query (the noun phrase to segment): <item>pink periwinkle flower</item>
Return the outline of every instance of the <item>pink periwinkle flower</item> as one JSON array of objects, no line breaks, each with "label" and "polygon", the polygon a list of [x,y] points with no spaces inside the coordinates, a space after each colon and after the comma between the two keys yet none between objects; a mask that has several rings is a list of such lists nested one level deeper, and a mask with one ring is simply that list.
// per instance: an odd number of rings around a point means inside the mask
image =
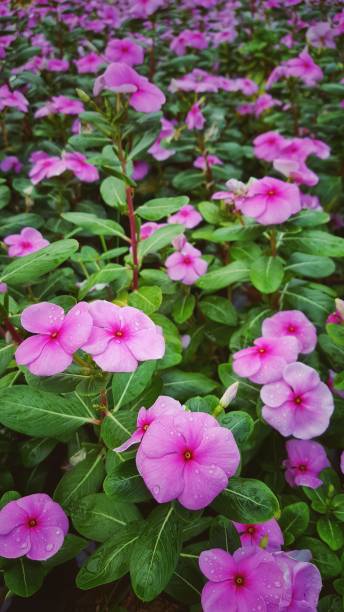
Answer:
[{"label": "pink periwinkle flower", "polygon": [[132,176],[133,180],[137,181],[142,180],[146,177],[149,171],[149,163],[143,160],[138,160],[133,162],[133,169]]},{"label": "pink periwinkle flower", "polygon": [[292,215],[300,211],[301,207],[300,193],[298,187],[270,177],[257,180],[250,186],[246,196],[240,204],[240,210],[246,216],[255,218],[257,222],[263,225],[269,225],[283,223]]},{"label": "pink periwinkle flower", "polygon": [[147,222],[143,224],[142,225],[140,229],[140,240],[144,240],[148,238],[153,235],[156,231],[162,227],[163,227],[167,224],[158,223],[154,222]]},{"label": "pink periwinkle flower", "polygon": [[59,96],[55,96],[49,101],[35,112],[35,118],[40,118],[55,114],[74,115],[78,115],[84,111],[84,107],[83,103],[79,100],[65,96],[61,95]]},{"label": "pink periwinkle flower", "polygon": [[163,117],[162,117],[160,121],[162,128],[158,136],[158,137],[148,150],[148,151],[155,159],[159,161],[163,161],[174,155],[176,151],[172,148],[168,148],[164,145],[169,143],[173,138],[175,134],[175,128],[176,122],[175,120],[171,121]]},{"label": "pink periwinkle flower", "polygon": [[307,51],[303,50],[298,57],[286,61],[287,75],[293,77],[298,78],[303,81],[306,85],[310,86],[314,86],[317,82],[323,78],[323,73],[321,69],[314,61]]},{"label": "pink periwinkle flower", "polygon": [[305,440],[287,440],[286,447],[288,458],[283,461],[283,466],[286,468],[285,477],[288,483],[291,487],[300,486],[305,486],[314,489],[320,487],[323,483],[319,476],[321,471],[330,466],[326,453],[322,445],[318,442]]},{"label": "pink periwinkle flower", "polygon": [[1,161],[0,166],[1,171],[5,172],[5,173],[13,171],[13,172],[17,174],[21,171],[22,167],[22,165],[19,159],[15,156],[7,156]]},{"label": "pink periwinkle flower", "polygon": [[195,248],[190,243],[185,243],[181,248],[167,258],[165,262],[168,276],[173,280],[178,281],[186,285],[190,285],[196,282],[198,278],[207,272],[208,264],[202,257],[202,252]]},{"label": "pink periwinkle flower", "polygon": [[99,179],[99,173],[96,167],[89,163],[84,155],[78,152],[72,152],[68,153],[64,153],[62,158],[66,165],[66,169],[72,171],[76,177],[80,179],[83,182],[88,182],[88,183],[96,181]]},{"label": "pink periwinkle flower", "polygon": [[186,117],[185,122],[189,130],[195,130],[193,129],[202,130],[205,123],[205,118],[203,115],[199,104],[195,102],[188,112]]},{"label": "pink periwinkle flower", "polygon": [[163,4],[163,0],[135,0],[133,7],[131,9],[133,16],[139,18],[145,18],[149,17],[157,11]]},{"label": "pink periwinkle flower", "polygon": [[60,373],[70,366],[73,360],[73,354],[85,344],[89,338],[92,330],[93,320],[88,311],[88,305],[84,302],[77,303],[65,316],[64,309],[54,303],[42,302],[25,308],[21,316],[21,323],[24,329],[35,334],[22,342],[18,347],[15,354],[16,361],[20,365],[25,365],[31,373],[37,376],[48,376]]},{"label": "pink periwinkle flower", "polygon": [[20,233],[9,235],[4,238],[4,243],[9,246],[8,253],[9,257],[22,257],[42,249],[50,244],[48,240],[44,239],[41,233],[34,228],[27,227],[22,229]]},{"label": "pink periwinkle flower", "polygon": [[55,555],[62,546],[69,527],[68,518],[60,505],[52,500],[46,493],[35,493],[7,503],[0,511],[0,555],[5,558],[13,559],[25,556],[33,561],[43,561]]},{"label": "pink periwinkle flower", "polygon": [[221,159],[215,155],[211,154],[205,154],[207,155],[198,156],[194,162],[193,161],[193,166],[204,171],[206,171],[208,167],[209,168],[215,165],[222,165],[223,163]]},{"label": "pink periwinkle flower", "polygon": [[167,396],[159,396],[158,398],[151,407],[147,409],[143,407],[140,408],[137,419],[137,428],[127,441],[126,441],[120,446],[112,450],[118,452],[123,452],[133,445],[141,442],[142,439],[151,424],[156,420],[166,415],[171,415],[180,413],[183,409],[182,405],[176,400]]},{"label": "pink periwinkle flower", "polygon": [[240,537],[242,547],[249,546],[259,546],[270,552],[280,550],[284,543],[283,534],[276,520],[275,519],[271,519],[263,523],[257,524],[244,524],[232,521]]},{"label": "pink periwinkle flower", "polygon": [[330,24],[327,22],[318,22],[318,23],[308,28],[306,35],[306,39],[309,44],[316,48],[331,48],[336,49],[336,44],[334,39],[336,36],[336,30],[331,28]]},{"label": "pink periwinkle flower", "polygon": [[140,75],[132,68],[126,64],[117,62],[110,64],[102,76],[97,78],[94,85],[94,94],[97,95],[104,89],[124,94],[129,94],[129,103],[136,111],[148,113],[159,111],[161,107],[165,102],[165,97],[162,91],[150,82],[147,78]]},{"label": "pink periwinkle flower", "polygon": [[270,131],[259,135],[255,138],[253,142],[254,146],[254,152],[256,157],[260,159],[267,161],[273,161],[279,154],[282,148],[285,144],[285,139],[278,132],[274,131]]},{"label": "pink periwinkle flower", "polygon": [[51,156],[43,151],[38,151],[31,155],[30,160],[34,162],[34,164],[30,170],[29,175],[31,182],[35,185],[37,184],[46,178],[49,178],[60,175],[66,170],[66,165],[64,160],[57,156]]},{"label": "pink periwinkle flower", "polygon": [[8,291],[8,287],[6,283],[2,282],[0,284],[0,294],[2,293],[6,293]]},{"label": "pink periwinkle flower", "polygon": [[137,369],[139,361],[161,359],[165,352],[165,341],[160,327],[154,324],[152,320],[138,309],[131,307],[121,307],[104,300],[97,300],[89,305],[89,311],[95,324],[89,339],[83,346],[83,350],[92,355],[95,362],[102,370],[110,372],[131,372]]},{"label": "pink periwinkle flower", "polygon": [[53,72],[67,72],[69,69],[69,61],[64,59],[54,58],[52,58],[46,61],[45,69],[48,71]]},{"label": "pink periwinkle flower", "polygon": [[208,580],[203,589],[201,599],[203,612],[218,612],[227,610],[233,612],[251,612],[259,610],[263,611],[272,610],[281,610],[279,603],[285,595],[289,585],[285,582],[283,570],[275,560],[271,553],[254,546],[237,549],[232,555],[221,549],[213,549],[202,552],[199,558],[199,567]]},{"label": "pink periwinkle flower", "polygon": [[183,224],[187,229],[191,229],[195,227],[201,223],[203,219],[200,213],[192,206],[192,205],[188,204],[181,207],[179,211],[168,218],[169,223]]},{"label": "pink periwinkle flower", "polygon": [[240,460],[240,454],[232,433],[228,429],[221,427],[215,418],[205,413],[182,413],[162,416],[151,424],[143,438],[136,456],[136,463],[139,472],[156,501],[163,503],[176,499],[185,507],[191,510],[197,510],[208,506],[219,493],[226,487],[228,480],[237,470]]},{"label": "pink periwinkle flower", "polygon": [[249,378],[253,383],[264,384],[275,382],[281,379],[285,366],[289,363],[295,362],[298,356],[300,348],[299,340],[292,336],[281,336],[276,338],[271,337],[267,338],[263,337],[259,338],[254,341],[254,346],[240,350],[233,355],[233,370],[238,376]]},{"label": "pink periwinkle flower", "polygon": [[203,32],[196,30],[183,30],[178,36],[174,37],[170,46],[171,50],[175,52],[179,57],[185,54],[187,47],[196,49],[201,50],[207,48],[208,44],[205,34]]},{"label": "pink periwinkle flower", "polygon": [[[289,587],[286,596],[280,609],[284,612],[300,612],[304,610],[310,612],[316,612],[320,593],[322,586],[321,574],[316,566],[308,561],[311,557],[309,551],[293,551],[288,553],[282,552],[277,552],[273,553],[273,557],[280,567],[284,574]],[[271,612],[277,610],[273,606]]]},{"label": "pink periwinkle flower", "polygon": [[327,385],[331,392],[335,395],[339,397],[344,398],[344,391],[339,390],[335,388],[334,381],[335,383],[336,372],[330,369],[328,373]]},{"label": "pink periwinkle flower", "polygon": [[94,73],[98,72],[101,65],[104,64],[104,59],[96,53],[92,52],[85,55],[79,59],[74,61],[77,68],[78,74]]},{"label": "pink periwinkle flower", "polygon": [[315,348],[317,341],[317,337],[316,328],[302,312],[297,310],[288,310],[279,312],[265,319],[262,326],[262,336],[267,337],[292,336],[296,337],[300,344],[300,352],[307,354],[312,352]]},{"label": "pink periwinkle flower", "polygon": [[142,47],[134,42],[129,38],[125,38],[121,39],[112,39],[109,41],[105,50],[105,58],[111,62],[120,62],[132,66],[143,63],[144,59],[144,51]]},{"label": "pink periwinkle flower", "polygon": [[322,211],[323,209],[318,196],[314,195],[301,193],[301,201],[302,209],[305,209]]},{"label": "pink periwinkle flower", "polygon": [[340,458],[340,468],[342,473],[344,474],[344,451],[342,451]]},{"label": "pink periwinkle flower", "polygon": [[25,96],[21,92],[17,90],[12,91],[6,84],[0,87],[0,112],[5,108],[14,108],[24,113],[28,112],[29,103]]},{"label": "pink periwinkle flower", "polygon": [[336,308],[335,312],[331,313],[327,318],[326,323],[329,324],[329,323],[334,324],[340,325],[344,324],[344,300],[337,298],[335,301]]},{"label": "pink periwinkle flower", "polygon": [[262,415],[267,422],[282,435],[286,437],[291,435],[302,440],[307,440],[318,436],[324,433],[328,427],[331,416],[334,410],[333,397],[327,385],[321,381],[316,370],[300,362],[296,362],[287,365],[284,369],[280,380],[263,386],[260,395],[264,403]]}]

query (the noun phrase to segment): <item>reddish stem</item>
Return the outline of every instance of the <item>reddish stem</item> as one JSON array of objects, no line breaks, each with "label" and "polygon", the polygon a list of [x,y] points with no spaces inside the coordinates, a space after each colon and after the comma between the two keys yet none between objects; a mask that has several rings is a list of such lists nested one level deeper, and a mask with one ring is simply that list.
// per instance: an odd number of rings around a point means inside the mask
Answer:
[{"label": "reddish stem", "polygon": [[21,343],[23,339],[14,327],[7,317],[3,317],[3,318],[2,322],[5,328],[5,330],[9,332],[16,343],[19,344]]},{"label": "reddish stem", "polygon": [[126,187],[126,196],[128,211],[130,231],[131,243],[133,258],[133,290],[138,290],[138,272],[139,268],[138,253],[138,245],[136,227],[134,206],[133,203],[133,195],[131,187]]}]

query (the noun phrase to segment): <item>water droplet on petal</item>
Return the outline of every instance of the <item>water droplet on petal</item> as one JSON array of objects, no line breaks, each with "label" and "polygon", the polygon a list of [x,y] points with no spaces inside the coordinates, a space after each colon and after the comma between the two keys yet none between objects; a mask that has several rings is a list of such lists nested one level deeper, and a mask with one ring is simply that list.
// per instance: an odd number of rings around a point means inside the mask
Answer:
[{"label": "water droplet on petal", "polygon": [[49,552],[52,550],[53,550],[53,544],[50,543],[46,545],[46,551]]},{"label": "water droplet on petal", "polygon": [[160,486],[156,485],[153,488],[153,494],[158,495],[160,491]]}]

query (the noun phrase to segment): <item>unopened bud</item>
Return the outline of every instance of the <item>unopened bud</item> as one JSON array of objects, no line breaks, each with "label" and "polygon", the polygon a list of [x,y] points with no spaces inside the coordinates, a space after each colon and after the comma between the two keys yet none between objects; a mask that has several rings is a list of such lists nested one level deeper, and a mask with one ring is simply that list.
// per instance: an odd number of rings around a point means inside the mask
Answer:
[{"label": "unopened bud", "polygon": [[91,98],[90,97],[87,93],[82,90],[78,88],[76,88],[76,93],[77,95],[82,101],[86,103],[90,102]]},{"label": "unopened bud", "polygon": [[237,394],[239,386],[239,382],[235,382],[227,388],[227,389],[221,398],[219,402],[219,403],[224,409],[228,407],[230,404],[235,398]]},{"label": "unopened bud", "polygon": [[336,310],[340,315],[343,320],[344,320],[344,300],[337,298],[335,300]]}]

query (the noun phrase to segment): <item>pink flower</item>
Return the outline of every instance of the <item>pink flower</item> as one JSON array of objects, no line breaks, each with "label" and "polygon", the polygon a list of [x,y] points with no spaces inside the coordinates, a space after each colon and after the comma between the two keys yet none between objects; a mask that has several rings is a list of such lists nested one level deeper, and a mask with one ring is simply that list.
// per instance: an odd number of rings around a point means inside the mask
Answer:
[{"label": "pink flower", "polygon": [[309,551],[294,551],[291,553],[279,552],[273,553],[273,556],[283,572],[286,580],[289,586],[288,595],[281,609],[285,612],[299,612],[304,610],[310,612],[316,612],[320,593],[322,586],[321,574],[316,566],[308,562],[310,557],[307,553]]},{"label": "pink flower", "polygon": [[92,52],[75,61],[74,62],[77,68],[78,74],[92,73],[96,73],[99,69],[102,64],[104,64],[104,59],[96,53]]},{"label": "pink flower", "polygon": [[94,94],[97,95],[104,89],[124,94],[130,94],[129,103],[136,111],[149,113],[159,111],[161,107],[165,102],[165,97],[161,90],[150,82],[147,78],[141,76],[132,68],[126,64],[122,63],[113,63],[109,65],[104,74],[97,78],[94,85]]},{"label": "pink flower", "polygon": [[8,291],[8,287],[6,283],[1,282],[0,285],[0,294],[2,293],[6,293]]},{"label": "pink flower", "polygon": [[336,30],[331,28],[330,24],[327,22],[319,22],[313,26],[309,27],[306,34],[306,39],[309,44],[316,48],[331,48],[336,49],[336,44],[334,39],[336,36]]},{"label": "pink flower", "polygon": [[136,456],[136,463],[139,472],[156,501],[163,503],[176,499],[185,507],[191,510],[197,510],[208,506],[219,493],[226,487],[228,480],[235,472],[239,464],[240,456],[236,443],[230,430],[220,426],[215,418],[203,412],[191,413],[182,412],[160,417],[151,424],[143,438]]},{"label": "pink flower", "polygon": [[296,337],[300,345],[300,352],[307,354],[314,350],[317,342],[317,337],[316,328],[302,312],[297,310],[279,312],[272,316],[264,320],[262,327],[262,336],[267,337],[292,336]]},{"label": "pink flower", "polygon": [[245,348],[233,354],[233,370],[238,376],[249,378],[252,382],[260,384],[272,383],[281,379],[284,368],[287,364],[296,361],[299,353],[300,346],[298,341],[295,337],[289,336],[283,336],[275,338],[268,338],[262,337],[255,340],[253,347]]},{"label": "pink flower", "polygon": [[273,164],[273,168],[288,178],[292,179],[296,184],[304,184],[308,186],[313,186],[317,184],[319,180],[318,176],[314,172],[310,170],[304,162],[299,160],[293,160],[286,158],[278,158],[274,160]]},{"label": "pink flower", "polygon": [[21,230],[20,234],[12,234],[4,238],[4,243],[9,246],[8,253],[9,257],[21,257],[37,251],[49,245],[49,241],[43,238],[42,234],[37,230],[30,227],[26,227]]},{"label": "pink flower", "polygon": [[186,117],[185,122],[189,130],[197,129],[198,130],[202,130],[205,123],[205,119],[203,115],[199,104],[195,103],[190,109]]},{"label": "pink flower", "polygon": [[3,159],[0,164],[0,169],[4,172],[9,172],[13,171],[17,174],[21,171],[22,167],[22,165],[19,159],[15,156],[8,156],[4,158]]},{"label": "pink flower", "polygon": [[185,243],[185,245],[179,250],[168,257],[165,262],[167,269],[168,276],[173,280],[177,280],[187,285],[190,285],[196,282],[196,280],[206,272],[208,265],[206,261],[202,259],[202,252],[195,248],[190,243]]},{"label": "pink flower", "polygon": [[202,552],[199,558],[199,567],[208,580],[202,591],[202,608],[204,612],[250,612],[254,610],[269,611],[271,606],[277,606],[271,609],[280,610],[279,603],[287,589],[282,569],[271,554],[256,547],[246,547],[236,550],[232,555],[221,549],[213,549]]},{"label": "pink flower", "polygon": [[140,18],[145,18],[150,16],[155,13],[157,9],[161,7],[163,3],[163,0],[135,0],[134,5],[131,10],[133,16]]},{"label": "pink flower", "polygon": [[249,546],[259,546],[268,551],[275,551],[280,550],[284,543],[283,534],[276,520],[274,518],[263,523],[257,524],[242,524],[233,521],[233,524],[239,534],[242,547]]},{"label": "pink flower", "polygon": [[324,207],[322,207],[318,196],[314,195],[301,193],[301,201],[302,209],[317,210],[322,211]]},{"label": "pink flower", "polygon": [[277,157],[278,157],[281,150],[285,143],[285,139],[276,131],[270,131],[262,134],[255,138],[253,142],[254,146],[254,152],[256,157],[268,161],[273,161]]},{"label": "pink flower", "polygon": [[204,171],[206,171],[208,167],[212,167],[214,165],[221,165],[223,164],[222,160],[217,157],[216,155],[208,154],[206,155],[198,156],[194,162],[193,161],[193,166]]},{"label": "pink flower", "polygon": [[17,349],[15,357],[18,364],[26,366],[32,374],[39,376],[50,376],[62,372],[72,364],[73,354],[83,346],[90,336],[93,324],[93,320],[88,311],[88,306],[85,302],[81,302],[73,307],[66,316],[60,306],[47,302],[42,302],[25,308],[21,316],[21,323],[24,329],[35,334],[22,342]]},{"label": "pink flower", "polygon": [[328,373],[327,385],[331,392],[335,395],[339,397],[344,398],[344,391],[337,390],[334,385],[335,378],[337,373],[330,369]]},{"label": "pink flower", "polygon": [[162,145],[169,144],[173,138],[175,134],[175,127],[176,121],[170,121],[163,117],[160,121],[162,128],[155,142],[151,146],[148,151],[155,159],[159,161],[163,161],[167,159],[175,154],[175,150],[171,148],[168,148]]},{"label": "pink flower", "polygon": [[139,361],[161,359],[165,352],[165,342],[161,329],[152,322],[150,318],[136,308],[128,307],[120,307],[104,300],[97,300],[89,305],[89,310],[94,322],[94,326],[90,338],[83,347],[84,351],[91,354],[94,360],[102,370],[110,372],[131,372],[136,370]]},{"label": "pink flower", "polygon": [[66,515],[61,506],[44,493],[35,493],[7,503],[0,511],[0,555],[6,558],[13,559],[25,556],[33,561],[43,561],[55,555],[62,545],[68,531],[69,523]]},{"label": "pink flower", "polygon": [[150,236],[154,234],[154,232],[160,228],[165,226],[167,224],[163,224],[154,222],[147,222],[143,224],[142,225],[140,229],[140,240],[144,240],[150,237]]},{"label": "pink flower", "polygon": [[344,474],[344,451],[342,451],[340,458],[340,468],[342,473]]},{"label": "pink flower", "polygon": [[60,95],[62,96],[55,96],[43,106],[38,109],[35,113],[35,118],[40,118],[54,114],[78,115],[84,111],[84,106],[82,102],[76,99],[70,98],[66,96]]},{"label": "pink flower", "polygon": [[28,112],[29,102],[25,97],[19,90],[11,91],[6,84],[0,87],[0,112],[5,108],[15,108],[20,111],[24,113]]},{"label": "pink flower", "polygon": [[142,180],[145,178],[149,171],[149,165],[146,161],[140,160],[138,160],[133,162],[133,169],[132,176],[133,180],[137,181]]},{"label": "pink flower", "polygon": [[193,206],[188,204],[189,205],[182,206],[178,212],[168,218],[169,223],[183,224],[187,229],[191,229],[195,227],[201,223],[203,219],[201,215]]},{"label": "pink flower", "polygon": [[330,466],[323,446],[319,443],[314,441],[292,440],[286,441],[286,447],[288,458],[283,461],[283,466],[286,468],[285,477],[288,483],[291,487],[300,486],[304,486],[315,489],[322,485],[322,481],[319,477],[320,472],[324,469]]},{"label": "pink flower", "polygon": [[130,66],[133,66],[137,64],[142,64],[144,60],[144,52],[143,48],[135,43],[129,38],[122,39],[112,39],[109,41],[105,50],[105,58],[111,62],[122,62]]},{"label": "pink flower", "polygon": [[50,156],[46,153],[42,152],[36,152],[30,158],[34,163],[29,173],[29,176],[33,184],[35,185],[42,181],[43,179],[48,178],[62,174],[66,169],[65,161],[60,158],[56,156]]},{"label": "pink flower", "polygon": [[78,152],[72,152],[70,153],[64,153],[62,158],[66,165],[66,169],[72,171],[76,177],[80,179],[81,181],[90,183],[99,180],[99,173],[96,167],[89,163],[84,155]]},{"label": "pink flower", "polygon": [[320,67],[314,62],[312,58],[306,50],[303,50],[298,57],[291,59],[286,62],[287,75],[303,80],[306,85],[310,86],[314,86],[317,82],[323,78],[323,73]]},{"label": "pink flower", "polygon": [[187,46],[188,47],[200,50],[207,48],[208,44],[205,34],[203,32],[195,30],[183,30],[180,34],[173,39],[170,47],[176,54],[180,56],[185,54]]},{"label": "pink flower", "polygon": [[291,215],[301,211],[301,206],[300,193],[298,187],[270,177],[265,177],[254,182],[249,189],[247,195],[240,204],[240,210],[244,215],[255,218],[258,223],[265,225],[277,224],[285,222]]},{"label": "pink flower", "polygon": [[69,61],[64,59],[54,58],[47,60],[45,68],[49,71],[54,72],[67,72],[69,69]]},{"label": "pink flower", "polygon": [[137,428],[127,441],[120,446],[112,450],[118,452],[123,452],[133,445],[141,442],[142,439],[149,427],[153,422],[163,416],[177,414],[184,409],[178,401],[167,396],[159,396],[153,405],[148,409],[144,408],[145,407],[140,408],[137,419]]},{"label": "pink flower", "polygon": [[262,412],[263,418],[282,435],[286,437],[292,435],[297,438],[305,440],[318,436],[324,433],[328,427],[330,419],[334,409],[333,397],[327,385],[321,382],[318,373],[312,368],[300,362],[296,362],[288,365],[284,368],[281,380],[263,386],[260,395],[264,404]]}]

